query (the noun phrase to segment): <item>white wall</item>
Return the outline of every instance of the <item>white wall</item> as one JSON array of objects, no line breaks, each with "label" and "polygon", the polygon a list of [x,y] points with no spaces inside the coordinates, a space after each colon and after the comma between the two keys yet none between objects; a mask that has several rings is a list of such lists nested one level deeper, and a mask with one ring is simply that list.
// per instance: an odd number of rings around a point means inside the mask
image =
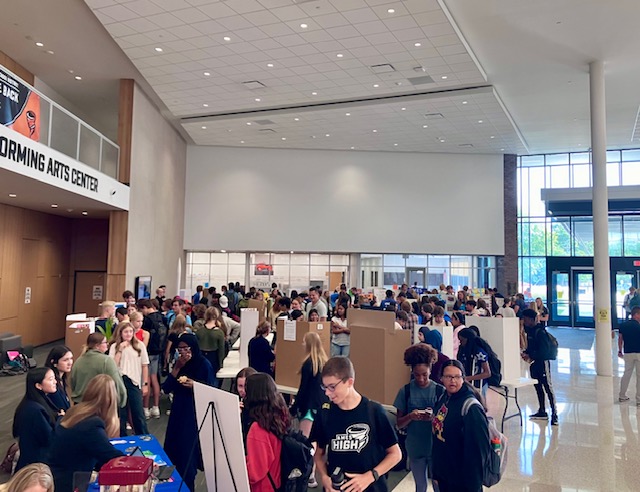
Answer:
[{"label": "white wall", "polygon": [[[186,198],[184,248],[190,250],[270,251],[412,253],[504,255],[503,200],[503,161],[500,155],[433,154],[263,149],[189,146],[187,154],[187,180],[190,188]],[[196,214],[196,209],[207,213]]]},{"label": "white wall", "polygon": [[183,223],[185,204],[186,143],[136,85],[134,94],[131,168],[130,183],[131,189],[129,213],[126,280],[128,288],[133,288],[136,276],[152,275],[152,289],[166,283],[168,297],[178,293],[179,260],[183,255]]}]

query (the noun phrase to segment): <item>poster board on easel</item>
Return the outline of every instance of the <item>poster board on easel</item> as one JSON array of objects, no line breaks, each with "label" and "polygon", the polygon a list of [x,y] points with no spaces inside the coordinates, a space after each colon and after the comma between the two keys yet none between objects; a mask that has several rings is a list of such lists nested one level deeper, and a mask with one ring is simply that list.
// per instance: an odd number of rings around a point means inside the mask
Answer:
[{"label": "poster board on easel", "polygon": [[197,424],[202,426],[199,436],[205,475],[208,490],[250,492],[242,433],[239,406],[239,399],[237,395],[211,387],[202,383],[194,382],[194,394]]}]

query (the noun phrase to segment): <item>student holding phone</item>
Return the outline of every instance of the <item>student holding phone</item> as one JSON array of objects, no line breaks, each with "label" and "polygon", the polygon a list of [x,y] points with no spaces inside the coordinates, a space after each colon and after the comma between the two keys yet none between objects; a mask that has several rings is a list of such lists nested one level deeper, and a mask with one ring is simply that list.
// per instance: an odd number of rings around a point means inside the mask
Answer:
[{"label": "student holding phone", "polygon": [[430,379],[432,365],[437,358],[437,351],[427,344],[420,344],[409,347],[404,354],[404,363],[411,367],[413,378],[411,382],[400,389],[394,402],[397,412],[397,426],[400,432],[406,431],[406,448],[417,492],[427,492],[428,478],[432,476],[431,472],[432,454],[432,426],[431,422],[435,405],[440,396],[444,393],[444,387]]}]

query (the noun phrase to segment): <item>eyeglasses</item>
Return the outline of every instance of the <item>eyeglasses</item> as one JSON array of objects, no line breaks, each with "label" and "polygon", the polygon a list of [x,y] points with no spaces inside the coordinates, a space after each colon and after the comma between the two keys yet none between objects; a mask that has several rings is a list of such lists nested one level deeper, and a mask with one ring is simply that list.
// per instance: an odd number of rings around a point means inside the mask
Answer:
[{"label": "eyeglasses", "polygon": [[323,391],[328,391],[332,393],[335,392],[336,389],[338,385],[345,382],[346,380],[347,379],[343,379],[338,382],[338,383],[326,385],[322,384],[320,386]]},{"label": "eyeglasses", "polygon": [[189,346],[178,346],[177,349],[179,351],[187,351],[191,349]]},{"label": "eyeglasses", "polygon": [[462,375],[443,375],[441,379],[446,380],[452,381],[461,380],[464,378]]}]

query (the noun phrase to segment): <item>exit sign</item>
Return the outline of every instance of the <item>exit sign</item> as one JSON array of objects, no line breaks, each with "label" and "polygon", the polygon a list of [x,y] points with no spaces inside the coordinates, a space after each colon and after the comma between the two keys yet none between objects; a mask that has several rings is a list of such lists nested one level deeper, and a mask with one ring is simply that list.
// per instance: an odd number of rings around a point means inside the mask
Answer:
[{"label": "exit sign", "polygon": [[640,260],[634,260],[633,262],[633,266],[637,266],[640,267]]}]

